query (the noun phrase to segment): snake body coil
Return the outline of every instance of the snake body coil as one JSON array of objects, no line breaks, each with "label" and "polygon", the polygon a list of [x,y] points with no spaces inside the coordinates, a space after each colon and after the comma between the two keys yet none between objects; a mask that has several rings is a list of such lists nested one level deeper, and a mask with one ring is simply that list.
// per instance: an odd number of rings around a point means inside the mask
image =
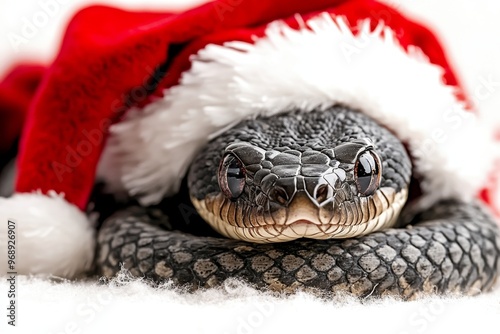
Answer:
[{"label": "snake body coil", "polygon": [[[401,211],[410,190],[411,162],[402,144],[387,130],[359,112],[340,106],[304,113],[293,111],[281,115],[244,121],[211,141],[193,162],[183,191],[153,208],[127,207],[109,217],[99,231],[97,264],[100,274],[111,277],[120,271],[122,265],[135,276],[146,277],[158,282],[170,280],[179,285],[193,288],[218,286],[229,278],[239,278],[259,288],[277,291],[293,291],[300,289],[331,293],[345,291],[361,296],[393,294],[407,298],[428,292],[463,292],[472,294],[489,289],[494,283],[500,269],[500,233],[495,221],[480,202],[467,203],[451,199],[441,201],[423,211],[402,219]],[[209,223],[219,234],[208,228],[205,222]]]}]

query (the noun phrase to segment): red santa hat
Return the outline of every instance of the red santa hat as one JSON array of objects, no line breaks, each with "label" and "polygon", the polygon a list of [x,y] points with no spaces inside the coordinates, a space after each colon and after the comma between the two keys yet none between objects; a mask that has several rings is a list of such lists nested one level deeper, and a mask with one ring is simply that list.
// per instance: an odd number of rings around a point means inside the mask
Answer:
[{"label": "red santa hat", "polygon": [[157,203],[165,196],[176,192],[192,158],[208,140],[242,119],[259,115],[273,115],[296,107],[306,112],[340,103],[357,108],[389,128],[408,146],[424,198],[429,203],[447,197],[469,199],[479,196],[491,203],[491,191],[487,189],[493,167],[495,144],[491,131],[482,124],[478,114],[468,111],[468,101],[438,41],[431,31],[388,6],[371,0],[272,0],[218,0],[179,14],[131,12],[100,6],[81,10],[70,23],[57,58],[46,70],[30,104],[20,146],[15,195],[0,200],[0,218],[18,220],[23,254],[17,271],[25,273],[44,273],[72,277],[88,269],[92,263],[94,250],[94,230],[84,212],[98,171],[113,191],[125,191],[145,205]]}]

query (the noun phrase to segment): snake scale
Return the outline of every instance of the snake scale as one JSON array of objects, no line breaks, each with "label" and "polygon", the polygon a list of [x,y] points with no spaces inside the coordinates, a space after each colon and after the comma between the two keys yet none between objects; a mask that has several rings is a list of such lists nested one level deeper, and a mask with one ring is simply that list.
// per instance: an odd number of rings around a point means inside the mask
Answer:
[{"label": "snake scale", "polygon": [[219,286],[230,278],[240,279],[260,289],[281,292],[304,290],[322,294],[327,293],[347,292],[360,297],[394,295],[409,299],[425,293],[444,293],[455,292],[474,294],[490,289],[495,283],[500,267],[500,232],[495,220],[484,205],[478,201],[464,202],[454,199],[444,199],[419,212],[404,207],[408,193],[414,192],[415,175],[412,176],[412,164],[404,146],[392,133],[359,111],[339,105],[306,113],[292,110],[278,115],[245,120],[211,140],[194,160],[178,194],[153,207],[144,208],[130,202],[106,216],[98,235],[97,271],[102,275],[113,278],[124,266],[133,276],[143,277],[158,283],[169,281],[192,290]]}]

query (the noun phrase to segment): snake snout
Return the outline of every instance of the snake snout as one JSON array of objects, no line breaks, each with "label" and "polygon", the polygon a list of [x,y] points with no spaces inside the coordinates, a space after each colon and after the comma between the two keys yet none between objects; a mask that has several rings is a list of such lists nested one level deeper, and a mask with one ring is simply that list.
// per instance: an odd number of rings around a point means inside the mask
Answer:
[{"label": "snake snout", "polygon": [[273,182],[269,185],[263,184],[261,188],[269,189],[266,195],[270,201],[281,206],[288,207],[298,196],[303,195],[309,199],[311,203],[318,207],[318,208],[334,201],[335,193],[334,185],[338,182],[338,176],[332,172],[328,177],[332,183],[329,183],[324,176],[306,177],[300,175],[292,178],[279,179]]},{"label": "snake snout", "polygon": [[[273,181],[269,180],[270,184],[265,184],[267,180],[263,180],[261,188],[270,190],[264,196],[268,198],[270,211],[273,218],[273,223],[280,226],[288,226],[293,225],[299,222],[321,226],[325,228],[329,228],[333,221],[337,223],[343,220],[341,216],[343,215],[342,207],[346,200],[353,200],[354,196],[349,186],[343,184],[344,178],[339,176],[333,172],[328,172],[329,168],[324,168],[319,165],[317,169],[309,165],[306,177],[302,174],[291,178],[283,178]],[[313,173],[313,169],[316,169],[316,173]],[[309,237],[306,233],[303,237]],[[303,170],[299,167],[299,171]],[[354,224],[358,222],[353,221]]]},{"label": "snake snout", "polygon": [[[293,199],[294,199],[297,192],[294,187],[292,190],[290,187],[284,187],[280,185],[275,185],[270,191],[268,195],[270,201],[283,206],[288,206]],[[334,191],[332,187],[326,184],[318,185],[312,193],[307,193],[307,196],[315,203],[319,206],[321,206],[333,200],[333,193]],[[306,192],[304,191],[298,191],[301,192]]]}]

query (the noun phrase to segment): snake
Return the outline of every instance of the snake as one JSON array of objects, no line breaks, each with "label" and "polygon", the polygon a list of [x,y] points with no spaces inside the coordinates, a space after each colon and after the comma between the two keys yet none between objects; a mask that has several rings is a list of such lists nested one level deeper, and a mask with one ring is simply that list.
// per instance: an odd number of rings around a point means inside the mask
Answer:
[{"label": "snake", "polygon": [[[393,296],[410,299],[426,294],[458,293],[472,295],[489,290],[494,286],[500,270],[500,231],[493,214],[482,201],[445,198],[424,207],[417,205],[419,196],[418,181],[423,175],[414,175],[411,158],[406,146],[386,128],[358,110],[339,104],[306,112],[294,109],[271,116],[259,116],[244,120],[210,140],[192,161],[187,175],[181,175],[182,187],[178,193],[153,206],[144,207],[131,200],[118,208],[109,206],[98,232],[96,269],[101,276],[112,278],[125,269],[132,275],[159,284],[167,282],[190,291],[219,287],[234,279],[243,281],[260,290],[281,293],[305,291],[323,295],[345,293],[360,297]],[[470,159],[464,151],[464,159]]]}]

